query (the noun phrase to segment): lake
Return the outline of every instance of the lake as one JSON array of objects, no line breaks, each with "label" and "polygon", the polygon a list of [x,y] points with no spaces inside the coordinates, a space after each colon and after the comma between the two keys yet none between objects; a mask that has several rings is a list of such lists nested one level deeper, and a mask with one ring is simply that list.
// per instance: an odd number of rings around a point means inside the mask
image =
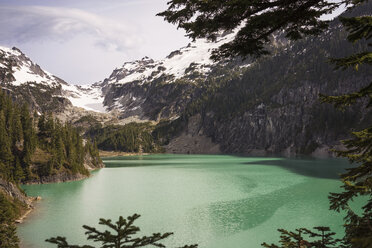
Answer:
[{"label": "lake", "polygon": [[339,191],[338,174],[350,166],[345,160],[335,159],[297,159],[216,155],[163,155],[104,158],[105,168],[94,172],[90,178],[81,181],[43,185],[27,185],[23,187],[29,196],[39,196],[43,198],[23,224],[18,225],[18,233],[22,240],[22,248],[57,247],[43,241],[49,237],[64,236],[73,244],[84,244],[85,238],[82,225],[98,226],[98,218],[110,218],[116,221],[120,215],[126,217],[135,213],[141,214],[141,218],[135,224],[141,228],[140,236],[157,232],[174,232],[173,236],[164,242],[168,247],[177,247],[188,244],[199,244],[199,248],[258,248],[262,242],[274,242],[279,239],[278,228],[293,229],[301,227],[328,226],[338,233],[342,233],[342,215],[329,210],[328,193]]}]

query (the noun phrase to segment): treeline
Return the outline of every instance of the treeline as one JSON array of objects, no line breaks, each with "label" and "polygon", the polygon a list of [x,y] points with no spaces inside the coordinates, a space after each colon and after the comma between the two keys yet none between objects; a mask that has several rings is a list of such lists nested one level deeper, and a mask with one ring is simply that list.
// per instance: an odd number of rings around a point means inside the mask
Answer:
[{"label": "treeline", "polygon": [[163,150],[158,143],[157,139],[153,135],[153,131],[155,126],[148,122],[149,123],[130,123],[123,126],[113,125],[107,126],[103,128],[99,127],[91,128],[86,134],[87,136],[96,140],[97,145],[99,149],[104,150],[111,151],[134,152],[144,152],[146,153],[163,152]]},{"label": "treeline", "polygon": [[74,174],[78,173],[85,174],[89,174],[84,165],[84,160],[86,156],[91,156],[94,163],[98,164],[100,161],[98,154],[97,146],[88,141],[84,144],[83,140],[76,129],[69,124],[62,124],[53,118],[52,114],[46,115],[30,114],[30,110],[27,104],[20,106],[12,101],[11,97],[0,89],[0,176],[6,180],[17,184],[37,180],[43,177],[63,173]]}]

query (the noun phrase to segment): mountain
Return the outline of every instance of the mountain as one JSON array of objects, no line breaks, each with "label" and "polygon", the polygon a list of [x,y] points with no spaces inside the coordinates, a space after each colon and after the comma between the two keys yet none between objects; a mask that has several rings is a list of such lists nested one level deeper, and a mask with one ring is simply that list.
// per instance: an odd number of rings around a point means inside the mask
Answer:
[{"label": "mountain", "polygon": [[[146,133],[153,136],[151,140],[165,147],[167,152],[184,153],[213,153],[278,154],[293,155],[298,154],[329,155],[328,148],[338,147],[340,139],[346,138],[352,127],[361,128],[370,120],[372,115],[360,112],[360,106],[356,106],[343,112],[336,110],[332,106],[320,103],[319,94],[337,95],[356,90],[370,82],[371,76],[367,68],[360,68],[358,72],[352,70],[335,71],[333,66],[328,63],[330,57],[343,57],[366,48],[367,44],[359,43],[354,46],[345,40],[347,33],[336,19],[331,24],[328,31],[317,37],[310,37],[297,42],[289,42],[279,32],[272,36],[273,46],[269,48],[272,54],[258,59],[253,58],[226,60],[215,62],[210,59],[212,50],[234,38],[234,32],[221,34],[216,43],[199,40],[169,54],[166,58],[156,61],[147,57],[136,61],[124,63],[121,67],[114,69],[108,78],[88,86],[78,86],[70,85],[57,77],[44,71],[17,49],[0,48],[0,72],[1,86],[16,97],[27,101],[39,111],[54,111],[61,120],[69,120],[86,131],[93,124],[95,129],[88,135],[103,134],[102,140],[109,142],[106,138],[120,136],[111,125],[133,122],[150,122],[151,128],[146,126]],[[354,10],[358,14],[371,14],[371,2]],[[101,125],[110,127],[100,131]],[[139,127],[134,129],[143,130]]]},{"label": "mountain", "polygon": [[[366,48],[367,44],[363,43],[354,46],[345,40],[347,33],[336,19],[331,24],[328,31],[317,37],[310,37],[297,42],[288,42],[279,33],[272,37],[274,45],[271,49],[272,55],[257,59],[250,58],[244,61],[237,58],[233,61],[212,62],[209,58],[211,50],[222,43],[232,39],[234,33],[222,35],[216,44],[200,40],[172,53],[163,60],[155,61],[148,58],[124,64],[121,68],[116,68],[110,76],[101,83],[105,97],[104,104],[111,110],[118,110],[121,118],[132,118],[143,120],[161,121],[154,132],[168,152],[183,153],[204,153],[283,154],[287,155],[310,154],[317,156],[329,155],[328,148],[340,147],[339,139],[345,139],[352,127],[361,128],[371,121],[372,115],[360,112],[360,105],[342,112],[329,105],[320,103],[319,94],[337,95],[358,89],[368,84],[372,77],[367,68],[360,68],[357,73],[353,70],[335,71],[334,66],[327,63],[330,57],[343,57]],[[371,3],[353,11],[371,14]]]},{"label": "mountain", "polygon": [[73,106],[83,108],[91,111],[104,112],[103,99],[100,88],[93,86],[81,86],[71,85],[59,78],[44,70],[18,49],[14,48],[10,49],[5,47],[0,47],[0,86],[5,90],[12,92],[12,95],[19,100],[28,102],[34,109],[40,112],[62,112],[66,107]]},{"label": "mountain", "polygon": [[211,51],[234,37],[234,33],[221,35],[216,43],[208,42],[204,40],[198,40],[178,50],[172,52],[165,58],[159,61],[155,61],[147,57],[140,60],[124,63],[122,67],[115,69],[110,76],[101,83],[105,97],[104,103],[108,110],[118,110],[121,114],[121,118],[135,117],[139,120],[148,120],[173,119],[178,117],[184,110],[186,106],[195,96],[206,80],[213,77],[222,75],[219,71],[221,67],[228,67],[235,71],[249,66],[249,61],[239,61],[240,66],[231,66],[234,62],[231,61],[215,62],[210,59]]}]

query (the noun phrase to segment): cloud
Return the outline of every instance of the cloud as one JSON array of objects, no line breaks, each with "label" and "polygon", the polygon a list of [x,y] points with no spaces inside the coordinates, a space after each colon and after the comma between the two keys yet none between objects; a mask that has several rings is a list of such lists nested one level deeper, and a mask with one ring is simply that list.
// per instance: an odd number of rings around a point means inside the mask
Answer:
[{"label": "cloud", "polygon": [[0,6],[0,42],[8,42],[24,43],[30,41],[35,41],[47,39],[51,39],[59,41],[65,41],[81,34],[87,34],[91,36],[95,44],[108,50],[118,50],[120,51],[137,47],[142,41],[142,39],[133,26],[120,22],[118,22],[78,9],[59,7],[31,6]]}]

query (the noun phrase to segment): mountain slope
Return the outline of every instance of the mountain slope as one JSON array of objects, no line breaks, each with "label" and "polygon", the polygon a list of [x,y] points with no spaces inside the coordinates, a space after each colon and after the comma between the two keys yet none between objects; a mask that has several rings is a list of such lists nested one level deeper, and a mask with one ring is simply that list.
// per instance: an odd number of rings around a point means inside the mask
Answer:
[{"label": "mountain slope", "polygon": [[[221,35],[216,43],[208,42],[204,40],[199,40],[171,53],[165,58],[159,61],[155,61],[147,57],[137,61],[124,63],[122,67],[115,69],[112,74],[101,83],[105,97],[104,104],[111,110],[117,110],[121,112],[121,118],[125,118],[135,116],[141,120],[159,120],[165,118],[177,118],[199,89],[203,87],[204,82],[209,78],[221,76],[219,71],[221,67],[228,67],[233,70],[237,70],[249,66],[250,60],[244,62],[240,61],[229,61],[215,62],[210,59],[211,51],[215,48],[228,41],[234,37],[234,33]],[[233,63],[238,63],[242,67],[237,66],[233,67]]]},{"label": "mountain slope", "polygon": [[[332,21],[329,31],[317,37],[311,37],[295,43],[289,43],[278,34],[273,37],[275,46],[271,48],[272,55],[256,60],[251,59],[243,63],[239,60],[214,63],[208,59],[210,50],[214,45],[207,49],[208,43],[202,43],[202,49],[197,49],[198,43],[189,46],[173,53],[162,61],[155,62],[147,58],[130,63],[125,63],[122,68],[117,68],[109,78],[103,81],[102,85],[106,104],[109,109],[118,109],[121,113],[121,118],[135,117],[139,119],[156,120],[169,119],[174,121],[159,126],[155,133],[167,147],[167,152],[192,153],[217,152],[230,153],[270,153],[327,155],[327,149],[339,145],[339,140],[345,138],[351,127],[362,127],[370,121],[371,115],[359,112],[358,107],[342,112],[335,110],[332,106],[320,103],[318,99],[319,93],[336,95],[355,90],[369,83],[372,77],[367,68],[362,68],[358,71],[334,71],[333,66],[328,63],[328,57],[342,57],[361,50],[366,44],[355,46],[346,41],[346,32],[338,21]],[[353,11],[362,11],[370,14],[371,3]],[[174,70],[173,61],[186,61]],[[193,62],[188,58],[196,58]]]},{"label": "mountain slope", "polygon": [[92,86],[82,86],[70,85],[61,79],[43,70],[40,66],[36,64],[18,49],[14,48],[10,49],[5,47],[0,47],[0,85],[3,89],[13,93],[14,98],[15,96],[20,101],[26,101],[36,110],[40,112],[61,112],[68,106],[80,107],[92,111],[104,112],[102,92],[99,88]]}]

